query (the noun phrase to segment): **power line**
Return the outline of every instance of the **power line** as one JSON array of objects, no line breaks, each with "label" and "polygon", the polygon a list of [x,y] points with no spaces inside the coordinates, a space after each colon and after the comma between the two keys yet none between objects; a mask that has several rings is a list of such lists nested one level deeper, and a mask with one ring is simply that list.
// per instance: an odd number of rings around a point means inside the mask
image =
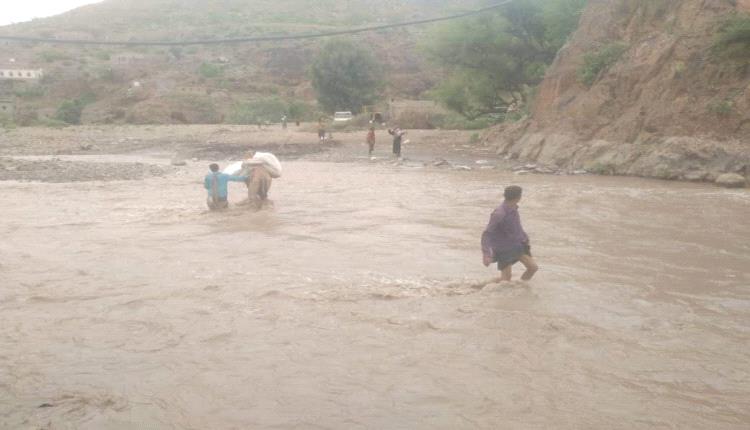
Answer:
[{"label": "power line", "polygon": [[502,7],[516,0],[506,0],[499,3],[479,9],[454,15],[411,21],[375,26],[371,26],[351,29],[308,34],[248,37],[223,39],[182,41],[104,41],[72,40],[0,35],[0,40],[33,43],[42,43],[64,45],[90,45],[113,46],[180,46],[203,45],[234,44],[315,39],[329,37],[364,33],[390,29],[421,25],[438,22],[458,19],[482,14]]}]

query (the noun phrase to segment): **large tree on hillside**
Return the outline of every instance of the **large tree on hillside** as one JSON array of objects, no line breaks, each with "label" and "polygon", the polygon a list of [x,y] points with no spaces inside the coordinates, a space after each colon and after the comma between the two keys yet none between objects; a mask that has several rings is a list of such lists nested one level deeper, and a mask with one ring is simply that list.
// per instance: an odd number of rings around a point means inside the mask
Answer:
[{"label": "large tree on hillside", "polygon": [[587,0],[519,0],[505,6],[495,13],[487,13],[475,18],[456,21],[436,28],[423,43],[424,50],[430,59],[447,72],[447,77],[433,92],[436,98],[448,107],[469,119],[475,119],[487,114],[493,113],[513,103],[523,104],[527,102],[528,89],[536,85],[542,80],[545,70],[577,25],[579,16]]},{"label": "large tree on hillside", "polygon": [[340,110],[349,110],[355,113],[360,113],[363,107],[375,103],[380,97],[383,84],[381,79],[382,69],[371,52],[349,41],[343,40],[333,40],[324,45],[314,62],[312,68],[312,83],[318,97],[318,101],[322,108],[329,112]]}]

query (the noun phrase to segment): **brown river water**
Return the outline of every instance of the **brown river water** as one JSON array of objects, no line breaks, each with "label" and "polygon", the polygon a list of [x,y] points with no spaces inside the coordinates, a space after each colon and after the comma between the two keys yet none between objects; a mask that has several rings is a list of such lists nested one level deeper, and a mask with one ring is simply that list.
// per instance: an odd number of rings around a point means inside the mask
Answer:
[{"label": "brown river water", "polygon": [[[285,177],[273,185],[274,208],[255,213],[238,206],[218,215],[204,210],[203,165],[194,164],[166,177],[134,181],[64,183],[0,182],[0,429],[748,429],[750,423],[750,193],[696,185],[622,178],[521,176],[495,170],[465,172],[374,164],[297,161],[285,163]],[[533,282],[475,287],[497,273],[482,266],[478,239],[506,184],[525,186],[521,213],[541,270]],[[232,184],[230,201],[244,198],[244,185]]]}]

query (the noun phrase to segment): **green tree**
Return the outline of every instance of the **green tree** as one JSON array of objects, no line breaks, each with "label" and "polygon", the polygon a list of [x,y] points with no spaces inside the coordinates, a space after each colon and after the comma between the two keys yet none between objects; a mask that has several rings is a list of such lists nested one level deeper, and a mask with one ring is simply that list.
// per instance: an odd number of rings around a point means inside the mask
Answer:
[{"label": "green tree", "polygon": [[74,100],[65,100],[59,107],[56,114],[56,119],[66,123],[75,125],[80,124],[82,114],[85,104],[79,99]]},{"label": "green tree", "polygon": [[380,97],[382,86],[381,73],[381,67],[370,52],[349,41],[341,40],[334,40],[325,44],[312,65],[312,83],[317,95],[319,103],[323,109],[329,112],[340,110],[349,110],[355,113],[360,113],[363,107],[375,103]]},{"label": "green tree", "polygon": [[437,27],[422,44],[427,57],[447,71],[447,78],[433,90],[433,96],[451,109],[471,120],[500,111],[512,104],[526,105],[530,88],[541,82],[547,67],[554,59],[557,52],[565,43],[571,32],[576,28],[582,10],[588,0],[519,0],[505,6],[495,13],[488,13],[474,18],[457,21]]}]

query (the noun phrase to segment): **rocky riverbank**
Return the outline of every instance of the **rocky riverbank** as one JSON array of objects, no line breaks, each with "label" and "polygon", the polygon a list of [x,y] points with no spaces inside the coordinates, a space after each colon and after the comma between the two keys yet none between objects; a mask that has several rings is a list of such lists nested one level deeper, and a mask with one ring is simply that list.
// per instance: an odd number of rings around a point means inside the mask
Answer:
[{"label": "rocky riverbank", "polygon": [[[603,0],[589,3],[578,29],[550,67],[536,94],[529,119],[520,123],[498,127],[487,134],[486,141],[497,148],[498,155],[518,163],[535,163],[551,169],[584,170],[597,174],[634,176],[676,180],[727,183],[726,174],[750,177],[750,76],[747,58],[730,57],[717,51],[716,42],[724,23],[731,17],[750,14],[750,1],[707,2],[700,0],[627,1],[617,0]],[[581,71],[598,66],[594,81],[582,82]],[[622,54],[606,61],[599,55],[613,47]],[[728,182],[736,186],[742,182],[735,176]]]}]

